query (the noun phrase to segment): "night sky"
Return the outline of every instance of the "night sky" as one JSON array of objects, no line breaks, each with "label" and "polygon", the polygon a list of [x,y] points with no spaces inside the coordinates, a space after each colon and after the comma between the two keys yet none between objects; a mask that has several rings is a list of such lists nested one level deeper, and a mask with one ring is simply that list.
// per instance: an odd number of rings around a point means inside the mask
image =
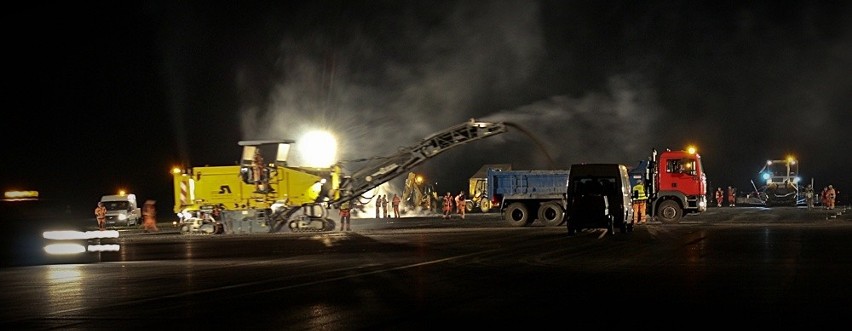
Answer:
[{"label": "night sky", "polygon": [[[803,180],[839,188],[843,202],[852,190],[852,157],[849,135],[852,117],[852,3],[844,1],[294,1],[231,3],[151,1],[102,7],[86,3],[22,4],[2,16],[7,77],[4,81],[3,159],[0,182],[4,189],[36,189],[46,196],[72,200],[76,209],[90,211],[100,196],[124,187],[170,212],[173,203],[171,166],[234,165],[240,157],[239,139],[296,139],[313,127],[334,131],[340,141],[338,159],[345,161],[389,155],[438,131],[471,119],[517,123],[535,134],[533,139],[516,130],[449,150],[416,169],[438,184],[439,192],[467,189],[467,179],[485,163],[511,163],[514,169],[561,169],[578,162],[615,162],[634,165],[653,149],[680,149],[691,143],[698,147],[712,187],[733,185],[747,192],[765,160],[797,156]],[[358,171],[357,162],[344,162],[345,171]]]}]

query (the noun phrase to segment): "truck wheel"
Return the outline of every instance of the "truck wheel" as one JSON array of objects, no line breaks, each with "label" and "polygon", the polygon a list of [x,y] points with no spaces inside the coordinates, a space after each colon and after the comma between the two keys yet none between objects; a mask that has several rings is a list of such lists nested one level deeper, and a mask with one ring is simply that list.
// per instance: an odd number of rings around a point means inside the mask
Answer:
[{"label": "truck wheel", "polygon": [[520,227],[529,225],[530,221],[529,212],[526,206],[523,203],[517,202],[509,205],[504,213],[504,219],[509,222],[513,226]]},{"label": "truck wheel", "polygon": [[491,202],[490,200],[486,198],[482,198],[480,202],[480,209],[482,213],[488,213],[490,210],[492,206]]},{"label": "truck wheel", "polygon": [[465,204],[465,211],[468,213],[472,213],[474,210],[474,205],[473,201],[466,201]]},{"label": "truck wheel", "polygon": [[677,202],[673,200],[667,200],[660,203],[659,207],[657,211],[657,215],[662,223],[669,224],[678,223],[682,215],[682,210]]},{"label": "truck wheel", "polygon": [[545,226],[557,226],[561,224],[563,220],[564,211],[562,207],[559,203],[554,201],[550,201],[543,204],[539,207],[538,214],[538,219],[542,221]]}]

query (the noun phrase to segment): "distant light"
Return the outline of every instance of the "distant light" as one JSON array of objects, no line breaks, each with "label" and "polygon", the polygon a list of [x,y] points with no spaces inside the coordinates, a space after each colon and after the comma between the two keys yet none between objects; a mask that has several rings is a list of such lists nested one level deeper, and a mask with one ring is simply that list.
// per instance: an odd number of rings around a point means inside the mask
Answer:
[{"label": "distant light", "polygon": [[38,198],[39,196],[39,192],[37,191],[6,191],[3,196],[7,199],[15,199],[34,198]]},{"label": "distant light", "polygon": [[688,146],[687,149],[688,153],[691,154],[695,154],[697,152],[697,148],[693,146]]},{"label": "distant light", "polygon": [[798,177],[798,176],[794,178],[794,183],[797,183],[797,185],[800,181],[801,180],[800,177]]},{"label": "distant light", "polygon": [[298,141],[299,149],[305,163],[303,166],[314,167],[330,167],[335,163],[337,144],[335,137],[330,133],[326,131],[313,131],[306,134]]},{"label": "distant light", "polygon": [[764,178],[762,179],[769,180],[771,176],[770,175],[769,173],[763,173],[762,177]]}]

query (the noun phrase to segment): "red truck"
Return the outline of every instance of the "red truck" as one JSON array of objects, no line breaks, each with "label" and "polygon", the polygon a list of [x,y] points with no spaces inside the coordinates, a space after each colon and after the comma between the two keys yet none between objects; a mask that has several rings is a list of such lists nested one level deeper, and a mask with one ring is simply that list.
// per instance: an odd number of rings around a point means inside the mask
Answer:
[{"label": "red truck", "polygon": [[684,215],[702,212],[707,209],[706,190],[706,177],[700,156],[692,147],[687,150],[673,151],[667,149],[659,154],[655,148],[649,161],[642,161],[631,172],[631,181],[633,185],[641,178],[647,183],[652,184],[645,187],[649,198],[648,202],[647,213],[655,219],[663,223],[678,223]]}]

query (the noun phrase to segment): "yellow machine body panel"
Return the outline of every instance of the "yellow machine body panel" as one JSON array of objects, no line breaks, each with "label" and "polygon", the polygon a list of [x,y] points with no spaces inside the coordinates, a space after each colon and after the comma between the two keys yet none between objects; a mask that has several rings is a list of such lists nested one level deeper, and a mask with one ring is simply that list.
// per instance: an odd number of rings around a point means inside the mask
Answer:
[{"label": "yellow machine body panel", "polygon": [[244,181],[243,176],[245,168],[237,165],[232,166],[214,166],[194,167],[181,173],[174,173],[174,191],[175,200],[174,211],[178,213],[185,210],[193,211],[200,210],[202,206],[207,206],[223,204],[227,209],[258,209],[269,208],[272,204],[285,202],[289,205],[294,206],[315,202],[321,191],[321,181],[323,177],[319,174],[310,173],[303,170],[278,166],[274,168],[268,181],[269,189],[264,192],[259,192],[255,184]]}]

